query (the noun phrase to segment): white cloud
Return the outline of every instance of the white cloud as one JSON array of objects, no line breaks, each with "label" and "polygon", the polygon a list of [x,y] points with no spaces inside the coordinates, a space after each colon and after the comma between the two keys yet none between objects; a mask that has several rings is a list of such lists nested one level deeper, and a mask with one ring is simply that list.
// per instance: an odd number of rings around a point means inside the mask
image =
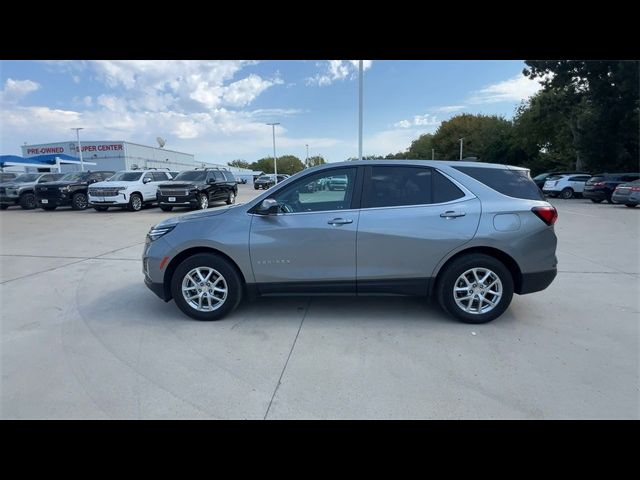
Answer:
[{"label": "white cloud", "polygon": [[17,102],[32,92],[36,91],[41,87],[38,83],[31,80],[15,80],[8,77],[2,91],[0,91],[0,101],[11,102]]},{"label": "white cloud", "polygon": [[452,105],[450,106],[443,106],[433,109],[435,112],[448,113],[454,112],[462,110],[467,107],[464,105]]},{"label": "white cloud", "polygon": [[415,115],[412,119],[408,120],[403,120],[396,122],[393,126],[397,128],[409,128],[417,126],[436,126],[441,123],[435,115],[425,114],[423,115]]},{"label": "white cloud", "polygon": [[[352,79],[356,76],[359,66],[359,60],[330,60],[325,63],[316,64],[320,67],[321,72],[312,77],[308,77],[306,80],[306,85],[326,86],[338,80],[343,80],[347,78]],[[363,71],[370,69],[372,65],[372,60],[363,60]]]},{"label": "white cloud", "polygon": [[494,103],[503,102],[519,102],[528,98],[536,93],[542,88],[539,82],[528,78],[521,74],[519,74],[514,77],[488,86],[474,92],[468,102],[474,104]]},{"label": "white cloud", "polygon": [[252,74],[243,79],[230,84],[226,88],[223,95],[224,102],[231,106],[239,107],[243,107],[249,104],[266,89],[276,84],[281,84],[284,82],[277,78],[274,80],[265,80],[256,74]]},{"label": "white cloud", "polygon": [[427,133],[431,133],[436,129],[434,127],[430,128],[408,128],[384,130],[363,138],[363,147],[364,155],[385,155],[389,153],[395,153],[406,150],[410,146],[411,142],[423,134]]}]

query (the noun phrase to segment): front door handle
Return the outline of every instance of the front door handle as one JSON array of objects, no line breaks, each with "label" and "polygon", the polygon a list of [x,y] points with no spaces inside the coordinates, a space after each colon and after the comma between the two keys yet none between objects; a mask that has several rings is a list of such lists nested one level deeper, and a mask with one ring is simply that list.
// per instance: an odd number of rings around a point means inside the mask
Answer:
[{"label": "front door handle", "polygon": [[352,219],[336,218],[333,219],[328,221],[327,223],[331,225],[337,225],[350,224],[354,221]]},{"label": "front door handle", "polygon": [[445,218],[454,218],[461,217],[466,215],[466,213],[461,211],[446,211],[442,213],[441,212],[440,217]]}]

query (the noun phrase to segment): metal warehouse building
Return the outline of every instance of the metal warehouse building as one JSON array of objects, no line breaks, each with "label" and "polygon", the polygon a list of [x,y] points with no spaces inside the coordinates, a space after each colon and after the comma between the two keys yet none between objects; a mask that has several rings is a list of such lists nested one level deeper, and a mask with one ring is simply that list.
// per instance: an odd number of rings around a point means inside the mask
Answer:
[{"label": "metal warehouse building", "polygon": [[[208,162],[196,161],[194,155],[170,150],[164,148],[152,147],[125,141],[81,141],[82,160],[87,163],[84,170],[114,170],[112,171],[152,168],[166,168],[172,171],[190,170],[196,167],[224,168],[233,172],[237,178],[252,183],[254,178],[261,173],[246,169]],[[47,156],[68,156],[78,160],[78,145],[76,141],[68,141],[43,144],[22,145],[22,156],[27,162],[29,158]],[[80,170],[80,165],[70,162],[59,165],[59,171],[66,172]],[[26,171],[58,170],[53,166],[43,165],[43,168],[25,167]]]},{"label": "metal warehouse building", "polygon": [[[84,169],[97,170],[126,170],[140,168],[166,168],[179,171],[196,167],[194,155],[180,152],[123,141],[82,141],[81,145],[83,161],[97,164],[88,166]],[[22,157],[27,158],[49,154],[64,154],[79,158],[77,142],[72,141],[22,146]],[[62,172],[80,170],[80,165],[62,165]]]}]

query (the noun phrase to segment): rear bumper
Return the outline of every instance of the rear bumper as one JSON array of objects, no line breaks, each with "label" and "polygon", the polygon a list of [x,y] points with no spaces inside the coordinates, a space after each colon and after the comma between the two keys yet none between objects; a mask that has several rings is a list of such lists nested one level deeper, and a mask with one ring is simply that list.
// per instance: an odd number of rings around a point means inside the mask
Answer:
[{"label": "rear bumper", "polygon": [[631,194],[623,195],[616,195],[615,192],[612,196],[612,198],[613,202],[623,204],[636,204],[640,202],[640,195],[635,195],[635,196]]},{"label": "rear bumper", "polygon": [[583,197],[587,199],[602,200],[606,200],[608,195],[606,191],[602,190],[587,190],[585,189],[582,194]]},{"label": "rear bumper", "polygon": [[527,273],[523,273],[519,290],[514,293],[522,295],[537,292],[546,289],[553,281],[557,275],[557,268],[552,268],[554,269],[539,272]]}]

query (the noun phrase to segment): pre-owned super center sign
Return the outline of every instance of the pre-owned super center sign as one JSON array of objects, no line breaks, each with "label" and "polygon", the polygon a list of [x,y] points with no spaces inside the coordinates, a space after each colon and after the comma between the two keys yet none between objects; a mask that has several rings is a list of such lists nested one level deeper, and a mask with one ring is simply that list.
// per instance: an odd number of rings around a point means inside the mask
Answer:
[{"label": "pre-owned super center sign", "polygon": [[[65,154],[77,156],[78,152],[78,145],[70,142],[58,142],[60,143],[23,146],[23,156],[27,157],[46,154]],[[117,142],[88,142],[86,144],[81,142],[81,149],[83,153],[101,153],[109,155],[112,152],[123,152],[124,148],[123,143]]]}]

